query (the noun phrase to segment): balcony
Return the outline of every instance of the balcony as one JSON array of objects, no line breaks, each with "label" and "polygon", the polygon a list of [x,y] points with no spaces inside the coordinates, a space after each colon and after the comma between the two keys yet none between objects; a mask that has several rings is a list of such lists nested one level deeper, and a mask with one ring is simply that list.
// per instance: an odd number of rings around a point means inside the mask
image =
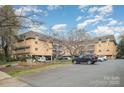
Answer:
[{"label": "balcony", "polygon": [[29,46],[18,46],[20,47],[16,47],[15,50],[16,52],[16,50],[20,50],[29,49],[31,47]]},{"label": "balcony", "polygon": [[16,54],[29,54],[30,52],[30,50],[28,49],[25,49],[21,50],[17,50],[13,53]]},{"label": "balcony", "polygon": [[64,50],[60,49],[56,50],[58,49],[56,49],[51,50],[54,52],[62,52]]}]

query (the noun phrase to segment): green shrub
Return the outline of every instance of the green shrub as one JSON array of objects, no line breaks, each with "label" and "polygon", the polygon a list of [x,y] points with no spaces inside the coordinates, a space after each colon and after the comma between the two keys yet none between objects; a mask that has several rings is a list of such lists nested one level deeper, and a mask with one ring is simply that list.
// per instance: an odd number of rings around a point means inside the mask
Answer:
[{"label": "green shrub", "polygon": [[11,65],[9,64],[4,67],[11,67]]},{"label": "green shrub", "polygon": [[6,60],[4,55],[2,54],[0,54],[0,64],[6,63]]},{"label": "green shrub", "polygon": [[7,64],[11,62],[17,61],[17,60],[10,57],[10,56],[6,58],[3,54],[0,54],[0,65]]}]

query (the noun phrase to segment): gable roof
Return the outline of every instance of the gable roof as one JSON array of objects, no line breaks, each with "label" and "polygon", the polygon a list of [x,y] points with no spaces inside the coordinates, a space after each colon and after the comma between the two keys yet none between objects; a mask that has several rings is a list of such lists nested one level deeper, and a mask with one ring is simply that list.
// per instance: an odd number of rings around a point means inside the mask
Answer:
[{"label": "gable roof", "polygon": [[109,39],[111,41],[115,41],[114,35],[109,35],[107,36],[102,36],[94,38],[94,39],[96,42],[101,41],[105,41]]},{"label": "gable roof", "polygon": [[108,35],[106,36],[102,36],[94,38],[94,41],[97,42],[101,41],[104,42],[108,40],[114,42],[116,44],[117,44],[115,39],[114,35]]},{"label": "gable roof", "polygon": [[96,42],[96,43],[100,41],[102,42],[106,42],[108,40],[114,42],[116,45],[116,41],[114,35],[109,35],[105,36],[102,36],[96,37],[92,39],[81,41],[81,43],[88,44],[92,44]]},{"label": "gable roof", "polygon": [[28,31],[28,32],[21,34],[17,36],[17,40],[22,40],[31,38],[34,39],[37,37],[41,40],[47,40],[52,37],[36,32],[32,31]]},{"label": "gable roof", "polygon": [[[43,41],[50,40],[55,39],[55,38],[50,37],[52,36],[45,35],[37,32],[31,31],[29,31],[27,32],[17,36],[17,40],[22,40],[31,38],[34,39],[36,38],[36,36],[41,40],[45,40]],[[82,43],[91,44],[95,42],[99,42],[100,41],[104,42],[108,40],[113,41],[116,45],[116,41],[114,35],[110,35],[106,36],[102,36],[96,37],[94,39],[81,41]],[[60,41],[57,39],[55,40],[57,40]]]}]

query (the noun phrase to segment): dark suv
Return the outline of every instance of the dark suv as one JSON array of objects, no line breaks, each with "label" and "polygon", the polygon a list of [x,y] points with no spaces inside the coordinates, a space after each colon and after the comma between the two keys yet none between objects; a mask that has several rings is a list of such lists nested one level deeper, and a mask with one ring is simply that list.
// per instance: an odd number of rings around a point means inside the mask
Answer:
[{"label": "dark suv", "polygon": [[97,56],[96,56],[92,54],[92,56],[90,53],[89,55],[81,56],[77,57],[72,60],[72,63],[76,64],[80,64],[86,62],[84,63],[91,64],[95,64],[93,63],[97,62]]}]

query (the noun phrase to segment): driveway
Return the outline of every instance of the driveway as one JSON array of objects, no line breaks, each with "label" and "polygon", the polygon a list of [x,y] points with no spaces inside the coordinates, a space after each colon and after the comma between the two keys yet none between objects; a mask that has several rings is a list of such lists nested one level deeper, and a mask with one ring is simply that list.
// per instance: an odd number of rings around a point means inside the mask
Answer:
[{"label": "driveway", "polygon": [[117,87],[121,86],[124,87],[124,60],[110,60],[110,61],[98,63],[95,65],[80,65],[72,64],[62,67],[49,70],[45,71],[39,72],[34,73],[20,76],[18,78],[24,82],[29,84],[30,86],[37,87],[115,87],[113,86]]}]

